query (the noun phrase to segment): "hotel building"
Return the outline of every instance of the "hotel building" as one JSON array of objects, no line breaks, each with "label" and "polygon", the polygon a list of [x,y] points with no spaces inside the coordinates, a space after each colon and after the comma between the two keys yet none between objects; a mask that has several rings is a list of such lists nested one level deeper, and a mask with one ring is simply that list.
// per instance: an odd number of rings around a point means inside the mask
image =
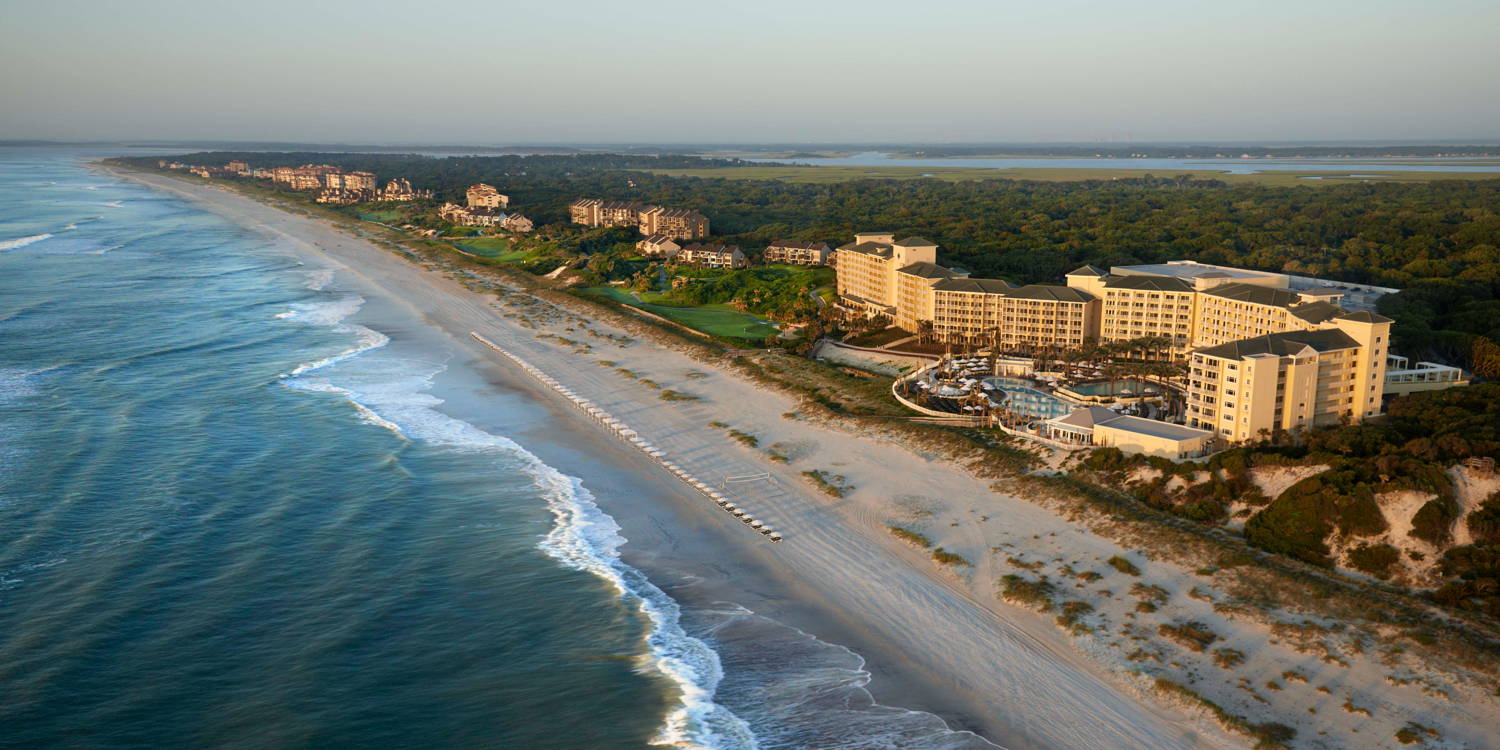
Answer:
[{"label": "hotel building", "polygon": [[467,191],[467,207],[502,208],[509,206],[509,197],[501,194],[492,186],[481,183],[469,187]]},{"label": "hotel building", "polygon": [[1193,350],[1189,364],[1188,412],[1190,426],[1211,430],[1228,441],[1257,440],[1278,430],[1291,431],[1343,422],[1359,422],[1381,412],[1391,319],[1362,311],[1332,317],[1317,329],[1268,334]]}]

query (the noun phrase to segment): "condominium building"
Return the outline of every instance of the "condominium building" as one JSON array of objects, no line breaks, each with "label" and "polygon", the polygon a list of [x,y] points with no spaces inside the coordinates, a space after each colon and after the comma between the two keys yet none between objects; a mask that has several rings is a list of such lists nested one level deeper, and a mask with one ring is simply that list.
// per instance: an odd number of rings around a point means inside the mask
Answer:
[{"label": "condominium building", "polygon": [[251,171],[249,164],[244,161],[233,160],[228,163],[227,169],[232,172],[241,175],[249,175]]},{"label": "condominium building", "polygon": [[640,211],[638,225],[643,235],[664,234],[670,238],[684,240],[704,238],[709,235],[709,220],[699,212],[687,209],[671,209],[655,206],[647,206]]},{"label": "condominium building", "polygon": [[534,230],[533,222],[529,219],[518,213],[513,213],[505,217],[500,222],[501,228],[516,232],[528,232]]},{"label": "condominium building", "polygon": [[502,208],[509,206],[509,197],[501,194],[493,187],[487,184],[480,183],[469,187],[467,191],[467,206],[472,207]]},{"label": "condominium building", "polygon": [[377,192],[376,201],[411,201],[421,199],[429,199],[433,197],[433,190],[414,190],[406,179],[397,179],[389,182],[386,188]]},{"label": "condominium building", "polygon": [[1290,431],[1347,421],[1356,423],[1380,413],[1391,319],[1361,310],[1330,318],[1314,330],[1274,333],[1193,350],[1190,357],[1188,403],[1189,425],[1215,431],[1223,439],[1237,441],[1260,439],[1278,430]]},{"label": "condominium building", "polygon": [[708,268],[742,268],[748,265],[743,254],[738,246],[727,246],[719,244],[704,244],[694,243],[681,249],[674,259],[678,262]]},{"label": "condominium building", "polygon": [[441,217],[455,224],[462,226],[490,227],[497,226],[506,218],[506,214],[497,212],[490,208],[461,206],[453,203],[447,203],[437,211]]},{"label": "condominium building", "polygon": [[658,258],[672,258],[683,248],[665,234],[654,234],[638,242],[636,246],[644,256]]},{"label": "condominium building", "polygon": [[775,240],[764,250],[763,259],[766,264],[779,263],[803,266],[814,266],[829,265],[835,253],[825,242],[802,242]]},{"label": "condominium building", "polygon": [[669,209],[658,206],[629,201],[613,201],[607,202],[597,199],[580,199],[569,205],[571,222],[593,227],[608,227],[627,226],[638,227],[643,235],[663,234],[672,239],[686,240],[703,238],[709,236],[709,222],[706,217],[695,211],[684,209]]}]

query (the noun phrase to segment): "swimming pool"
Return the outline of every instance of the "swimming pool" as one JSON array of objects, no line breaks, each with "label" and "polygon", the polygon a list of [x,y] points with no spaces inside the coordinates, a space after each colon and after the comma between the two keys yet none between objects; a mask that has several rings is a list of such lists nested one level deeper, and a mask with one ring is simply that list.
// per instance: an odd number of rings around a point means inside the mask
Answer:
[{"label": "swimming pool", "polygon": [[1004,405],[1015,413],[1028,414],[1039,419],[1048,419],[1070,414],[1075,407],[1060,399],[1035,389],[1027,381],[1003,377],[991,377],[983,380],[1010,395],[1010,400]]},{"label": "swimming pool", "polygon": [[[1083,396],[1133,396],[1136,385],[1133,381],[1122,379],[1113,384],[1114,390],[1111,394],[1111,383],[1107,381],[1092,382],[1069,386],[1068,390]],[[1155,394],[1159,392],[1159,386],[1147,385],[1145,389],[1147,394]]]}]

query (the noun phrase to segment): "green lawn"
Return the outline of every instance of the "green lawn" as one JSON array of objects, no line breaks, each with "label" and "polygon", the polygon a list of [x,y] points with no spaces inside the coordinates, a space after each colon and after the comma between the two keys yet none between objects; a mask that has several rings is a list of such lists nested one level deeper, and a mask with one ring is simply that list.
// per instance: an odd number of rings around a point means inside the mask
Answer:
[{"label": "green lawn", "polygon": [[363,213],[359,214],[359,218],[366,221],[387,223],[395,221],[402,218],[401,212],[392,210],[367,213]]},{"label": "green lawn", "polygon": [[516,262],[530,259],[536,255],[533,251],[510,251],[508,239],[496,237],[478,237],[466,239],[456,244],[466,252],[504,262]]},{"label": "green lawn", "polygon": [[[762,340],[779,332],[775,327],[760,323],[737,312],[725,309],[685,308],[654,305],[644,305],[634,299],[626,289],[615,287],[591,287],[582,291],[642,309],[699,331],[715,336]],[[641,293],[643,300],[660,299],[660,293]]]}]

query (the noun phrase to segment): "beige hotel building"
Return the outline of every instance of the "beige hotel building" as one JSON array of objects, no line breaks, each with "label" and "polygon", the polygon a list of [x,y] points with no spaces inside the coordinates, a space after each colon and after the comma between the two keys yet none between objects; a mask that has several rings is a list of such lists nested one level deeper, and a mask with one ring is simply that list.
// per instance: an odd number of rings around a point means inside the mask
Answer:
[{"label": "beige hotel building", "polygon": [[929,320],[939,341],[1022,349],[1083,347],[1087,338],[1106,343],[1149,337],[1166,338],[1173,359],[1190,365],[1189,422],[1232,440],[1260,439],[1259,431],[1319,426],[1345,419],[1356,422],[1380,412],[1391,320],[1367,311],[1348,312],[1338,304],[1344,292],[1323,285],[1291,290],[1289,276],[1181,261],[1166,264],[1114,267],[1109,272],[1087,265],[1067,275],[1067,285],[1015,285],[1002,280],[971,279],[966,272],[936,265],[936,245],[917,237],[895,242],[893,234],[863,233],[837,251],[838,289],[844,309],[867,315],[886,314],[900,327],[914,332]]}]

